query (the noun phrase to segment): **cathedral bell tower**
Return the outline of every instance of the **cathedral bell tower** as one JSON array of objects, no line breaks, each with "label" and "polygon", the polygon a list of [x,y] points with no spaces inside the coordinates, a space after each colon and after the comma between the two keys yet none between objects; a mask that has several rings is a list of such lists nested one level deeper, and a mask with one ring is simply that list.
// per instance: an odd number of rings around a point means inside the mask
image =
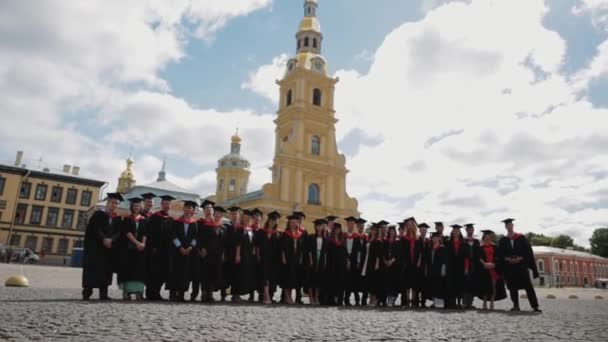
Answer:
[{"label": "cathedral bell tower", "polygon": [[219,203],[241,196],[247,193],[248,184],[250,173],[250,162],[240,155],[241,143],[241,139],[237,132],[232,136],[230,153],[221,158],[218,162],[218,166],[216,170],[217,178],[216,201]]},{"label": "cathedral bell tower", "polygon": [[130,190],[136,183],[132,169],[132,166],[134,162],[130,156],[126,161],[127,167],[121,174],[118,180],[117,190],[116,191],[122,194],[128,193]]}]

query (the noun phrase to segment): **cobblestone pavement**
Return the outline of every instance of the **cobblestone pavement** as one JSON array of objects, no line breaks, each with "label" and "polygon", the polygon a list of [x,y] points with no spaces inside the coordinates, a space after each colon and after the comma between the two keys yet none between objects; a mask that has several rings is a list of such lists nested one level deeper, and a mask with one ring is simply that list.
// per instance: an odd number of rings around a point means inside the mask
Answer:
[{"label": "cobblestone pavement", "polygon": [[[564,340],[575,341],[605,341],[608,318],[608,300],[542,300],[543,315],[524,312],[513,314],[503,311],[510,303],[501,301],[497,312],[467,311],[378,309],[364,308],[324,308],[304,306],[290,307],[278,305],[274,306],[220,304],[206,305],[198,303],[154,303],[81,301],[79,291],[75,289],[42,289],[0,288],[0,340],[44,340],[129,341],[158,340],[203,341],[207,340],[252,341],[310,341],[314,340],[339,341],[364,340],[437,341],[550,341]],[[114,289],[110,294],[115,298],[119,298],[120,293]],[[527,303],[523,299],[522,308],[528,308]]]}]

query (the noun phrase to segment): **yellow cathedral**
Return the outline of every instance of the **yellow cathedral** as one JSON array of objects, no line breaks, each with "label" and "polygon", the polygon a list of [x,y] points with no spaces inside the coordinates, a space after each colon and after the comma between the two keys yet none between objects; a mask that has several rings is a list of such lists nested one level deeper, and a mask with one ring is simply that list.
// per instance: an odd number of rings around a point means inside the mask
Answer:
[{"label": "yellow cathedral", "polygon": [[272,182],[264,185],[260,191],[248,192],[248,182],[250,174],[250,164],[240,153],[241,139],[237,133],[232,137],[230,153],[218,160],[216,193],[213,197],[218,204],[226,207],[236,205],[242,208],[258,208],[266,213],[276,210],[284,217],[294,211],[303,211],[307,216],[305,221],[307,229],[312,229],[310,222],[317,218],[333,215],[341,218],[359,215],[357,200],[348,195],[346,189],[346,157],[338,152],[335,133],[335,125],[337,121],[334,108],[334,92],[338,79],[329,76],[327,63],[322,54],[323,37],[317,17],[318,0],[304,0],[304,15],[296,35],[297,49],[296,56],[288,61],[285,73],[282,79],[276,82],[280,88],[280,100],[275,123],[275,153],[272,169]]}]

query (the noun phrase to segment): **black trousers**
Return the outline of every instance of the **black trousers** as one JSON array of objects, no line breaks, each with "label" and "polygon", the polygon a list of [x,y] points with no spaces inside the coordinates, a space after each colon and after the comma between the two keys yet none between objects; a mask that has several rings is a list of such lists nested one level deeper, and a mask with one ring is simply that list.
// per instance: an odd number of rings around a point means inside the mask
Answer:
[{"label": "black trousers", "polygon": [[[534,309],[539,307],[538,300],[533,286],[529,280],[524,288],[526,292],[527,297],[531,307]],[[516,289],[509,289],[511,299],[514,307],[519,307],[519,301],[518,290]]]}]

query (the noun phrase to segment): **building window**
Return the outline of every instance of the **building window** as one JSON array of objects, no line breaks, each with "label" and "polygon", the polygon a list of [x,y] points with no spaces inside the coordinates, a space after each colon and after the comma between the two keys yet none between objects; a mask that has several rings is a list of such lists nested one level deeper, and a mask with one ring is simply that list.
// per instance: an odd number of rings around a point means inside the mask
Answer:
[{"label": "building window", "polygon": [[30,197],[31,187],[31,183],[29,182],[24,182],[21,184],[20,193],[20,198],[24,199],[28,199]]},{"label": "building window", "polygon": [[562,261],[561,268],[560,266],[560,271],[567,272],[567,265],[566,261]]},{"label": "building window", "polygon": [[46,225],[52,227],[56,227],[57,225],[59,212],[59,208],[48,207]]},{"label": "building window", "polygon": [[30,216],[30,224],[40,224],[42,220],[43,212],[44,207],[40,206],[32,206],[32,210]]},{"label": "building window", "polygon": [[81,201],[81,206],[90,206],[91,204],[92,192],[90,191],[84,191],[82,192]]},{"label": "building window", "polygon": [[571,260],[570,262],[570,272],[573,273],[574,271],[574,264]]},{"label": "building window", "polygon": [[313,105],[317,106],[321,106],[321,102],[322,94],[320,89],[316,88],[313,91]]},{"label": "building window", "polygon": [[315,135],[315,136],[312,137],[311,148],[311,153],[314,155],[320,155],[321,146],[321,142],[320,137]]},{"label": "building window", "polygon": [[555,273],[555,272],[559,271],[559,263],[556,259],[554,262],[553,273]]},{"label": "building window", "polygon": [[218,192],[221,192],[223,190],[223,186],[224,180],[222,179],[220,179],[218,183]]},{"label": "building window", "polygon": [[38,240],[38,237],[36,236],[27,236],[24,248],[28,248],[31,250],[35,252]]},{"label": "building window", "polygon": [[320,190],[318,185],[316,184],[310,184],[308,188],[308,203],[310,204],[319,205],[320,203]]},{"label": "building window", "polygon": [[63,238],[59,240],[57,251],[57,254],[62,255],[66,255],[68,250],[68,246],[69,240],[64,238]]},{"label": "building window", "polygon": [[579,274],[580,272],[579,263],[577,260],[575,263],[575,270],[576,274]]},{"label": "building window", "polygon": [[52,202],[56,202],[57,203],[61,202],[62,196],[63,188],[59,186],[54,186],[52,189],[51,200]]},{"label": "building window", "polygon": [[73,225],[74,211],[72,210],[64,209],[62,219],[61,227],[67,229],[72,229]]},{"label": "building window", "polygon": [[75,248],[79,248],[83,247],[83,240],[81,239],[75,241],[73,247]]},{"label": "building window", "polygon": [[541,259],[539,259],[538,262],[538,271],[540,272],[544,272],[544,261]]},{"label": "building window", "polygon": [[304,42],[304,47],[308,47],[309,45],[309,38],[307,37],[305,37]]},{"label": "building window", "polygon": [[76,202],[78,191],[77,189],[68,189],[66,195],[66,204],[70,204],[72,205],[76,204]]},{"label": "building window", "polygon": [[49,237],[44,237],[42,241],[42,243],[41,252],[42,250],[46,253],[53,253],[52,246],[53,248],[54,239]]},{"label": "building window", "polygon": [[586,263],[583,263],[583,273],[586,274],[587,272],[587,267]]},{"label": "building window", "polygon": [[290,90],[292,89],[288,90],[286,97],[286,106],[290,106],[292,103],[292,90]]},{"label": "building window", "polygon": [[229,190],[230,192],[234,192],[236,187],[236,183],[235,179],[231,179],[229,185]]},{"label": "building window", "polygon": [[2,196],[4,191],[6,180],[6,178],[2,177],[0,177],[0,196]]},{"label": "building window", "polygon": [[299,50],[301,46],[301,41],[302,40],[298,39],[297,44],[297,49]]},{"label": "building window", "polygon": [[77,225],[77,229],[79,230],[83,230],[83,232],[86,228],[87,223],[87,219],[86,212],[84,211],[78,211]]},{"label": "building window", "polygon": [[313,48],[317,48],[317,39],[315,38],[313,38],[313,45],[312,43]]},{"label": "building window", "polygon": [[21,224],[25,223],[25,221],[27,210],[28,205],[27,204],[19,203],[17,207],[16,215],[15,219],[15,223],[17,224]]},{"label": "building window", "polygon": [[45,201],[46,199],[47,189],[47,185],[43,184],[39,184],[36,186],[35,199],[41,201]]},{"label": "building window", "polygon": [[13,234],[12,236],[11,234],[10,245],[13,246],[20,246],[21,244],[21,235],[17,234]]}]

